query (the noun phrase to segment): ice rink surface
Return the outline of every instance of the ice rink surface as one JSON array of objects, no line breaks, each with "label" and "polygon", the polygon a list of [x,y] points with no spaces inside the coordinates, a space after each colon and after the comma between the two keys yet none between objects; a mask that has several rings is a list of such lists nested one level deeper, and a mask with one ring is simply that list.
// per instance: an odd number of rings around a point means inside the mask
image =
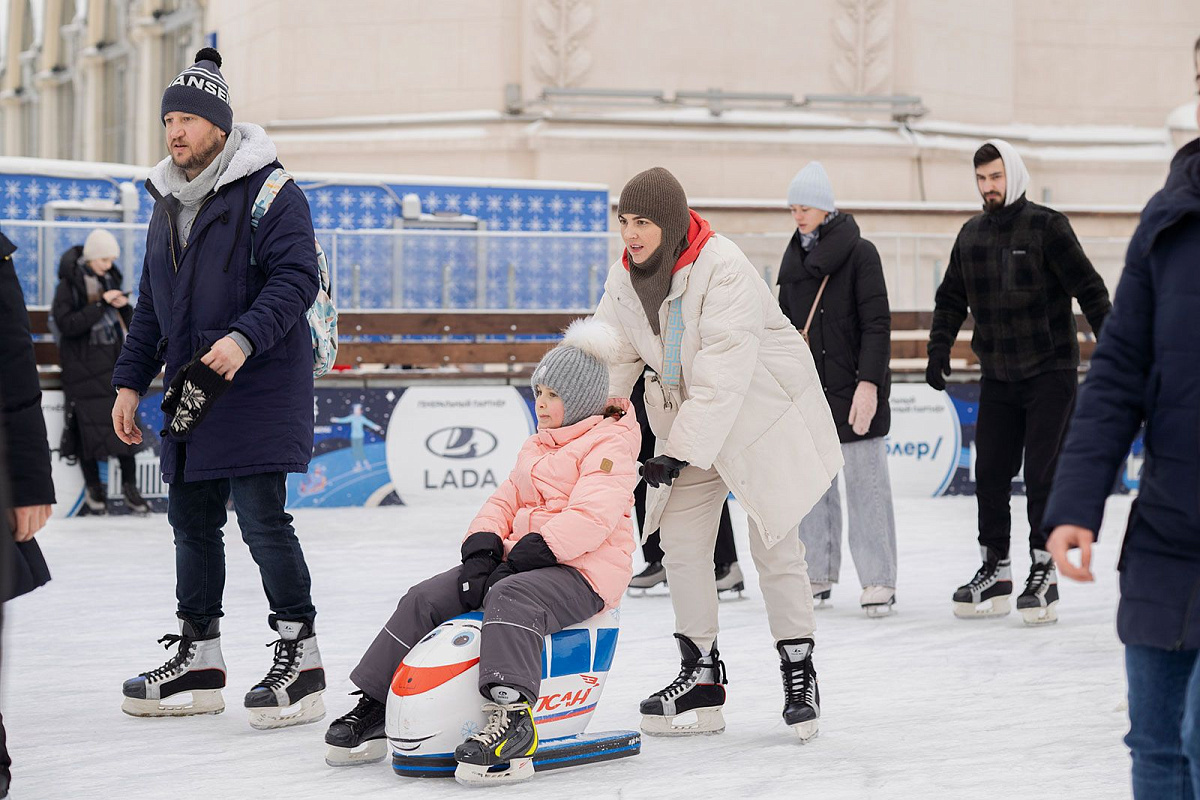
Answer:
[{"label": "ice rink surface", "polygon": [[[822,699],[821,735],[802,747],[783,724],[779,670],[746,541],[745,516],[735,506],[733,518],[749,588],[745,599],[722,602],[720,647],[730,678],[724,735],[687,739],[644,739],[641,755],[611,763],[540,774],[524,785],[480,790],[538,798],[905,798],[1129,798],[1122,650],[1116,637],[1117,557],[1129,500],[1112,498],[1094,565],[1095,584],[1062,583],[1059,624],[1027,629],[1016,612],[1002,619],[961,621],[952,616],[949,595],[978,568],[973,497],[896,501],[900,564],[897,612],[891,619],[868,620],[857,607],[859,588],[848,552],[831,608],[819,611],[815,657]],[[255,567],[231,520],[222,646],[229,671],[225,714],[189,718],[137,719],[120,712],[122,681],[167,659],[156,638],[174,631],[174,554],[165,516],[56,519],[38,536],[55,577],[52,583],[7,605],[2,706],[13,762],[14,798],[352,798],[460,796],[473,791],[452,782],[394,777],[389,762],[339,770],[324,765],[327,723],[353,706],[347,674],[408,585],[456,563],[460,538],[475,509],[374,508],[297,511],[296,522],[312,572],[319,638],[329,685],[324,722],[264,733],[248,726],[241,696],[268,670],[274,636],[265,621],[268,610]],[[625,599],[617,655],[590,731],[638,727],[638,700],[667,684],[678,672],[670,601],[665,595]],[[1028,569],[1022,499],[1014,499],[1014,576],[1018,592]]]}]

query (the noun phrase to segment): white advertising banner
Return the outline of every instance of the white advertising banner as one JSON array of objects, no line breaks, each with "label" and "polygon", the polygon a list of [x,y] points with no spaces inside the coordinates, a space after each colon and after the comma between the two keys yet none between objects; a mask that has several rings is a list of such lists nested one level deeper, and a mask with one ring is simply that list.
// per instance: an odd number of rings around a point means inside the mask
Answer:
[{"label": "white advertising banner", "polygon": [[386,433],[387,469],[398,498],[406,505],[457,504],[481,505],[508,475],[524,442],[534,429],[533,418],[522,395],[512,386],[418,386],[405,389],[391,414]]},{"label": "white advertising banner", "polygon": [[84,484],[82,473],[78,465],[72,466],[59,458],[59,449],[65,422],[64,406],[65,402],[64,393],[58,389],[42,392],[42,408],[47,430],[47,437],[51,450],[52,475],[57,503],[54,512],[56,516],[69,516],[76,510],[82,499]]},{"label": "white advertising banner", "polygon": [[895,383],[892,387],[890,403],[891,415],[890,432],[886,439],[890,476],[894,495],[900,497],[936,497],[943,493],[953,477],[960,459],[962,435],[959,418],[949,394],[935,390],[923,384]]}]

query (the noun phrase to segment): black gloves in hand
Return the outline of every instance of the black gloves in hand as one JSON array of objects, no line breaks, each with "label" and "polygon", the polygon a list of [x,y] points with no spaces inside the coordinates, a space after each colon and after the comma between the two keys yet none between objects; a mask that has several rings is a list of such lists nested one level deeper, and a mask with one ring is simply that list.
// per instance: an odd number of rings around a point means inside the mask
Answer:
[{"label": "black gloves in hand", "polygon": [[558,561],[540,533],[529,533],[518,541],[509,552],[507,560],[500,564],[487,579],[485,587],[485,595],[498,581],[518,573],[557,565]]},{"label": "black gloves in hand", "polygon": [[935,390],[941,391],[945,390],[946,384],[945,376],[951,375],[950,358],[948,353],[929,354],[926,372],[926,383]]},{"label": "black gloves in hand", "polygon": [[558,565],[557,559],[540,533],[529,533],[518,541],[509,553],[507,563],[517,572],[524,572],[530,570]]},{"label": "black gloves in hand", "polygon": [[680,460],[664,455],[660,455],[647,459],[638,470],[648,486],[656,488],[662,485],[670,486],[679,475],[682,469],[687,466],[688,462]]},{"label": "black gloves in hand", "polygon": [[201,423],[217,399],[228,390],[230,382],[200,361],[210,347],[204,347],[183,367],[178,371],[165,391],[161,407],[170,417],[169,432],[178,437],[187,436]]},{"label": "black gloves in hand", "polygon": [[469,611],[481,608],[488,586],[488,579],[501,565],[504,553],[503,541],[494,532],[482,531],[473,533],[463,542],[462,549],[463,562],[460,572],[458,591],[463,607]]}]

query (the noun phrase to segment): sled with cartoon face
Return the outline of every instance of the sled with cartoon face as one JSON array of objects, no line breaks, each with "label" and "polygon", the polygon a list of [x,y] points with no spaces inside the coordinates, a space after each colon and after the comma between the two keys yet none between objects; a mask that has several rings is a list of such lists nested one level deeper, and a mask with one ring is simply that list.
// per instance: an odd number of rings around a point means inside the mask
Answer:
[{"label": "sled with cartoon face", "polygon": [[[483,614],[475,612],[457,616],[434,629],[408,653],[392,679],[387,706],[385,728],[395,773],[408,777],[453,777],[458,766],[453,754],[457,745],[483,728],[485,721],[478,684],[480,642]],[[640,750],[640,733],[627,730],[588,734],[584,731],[599,701],[616,648],[619,612],[614,609],[545,637],[540,694],[532,708],[539,739],[538,749],[531,759],[533,771],[557,769],[636,755]],[[500,765],[488,773],[499,779],[512,768]]]}]

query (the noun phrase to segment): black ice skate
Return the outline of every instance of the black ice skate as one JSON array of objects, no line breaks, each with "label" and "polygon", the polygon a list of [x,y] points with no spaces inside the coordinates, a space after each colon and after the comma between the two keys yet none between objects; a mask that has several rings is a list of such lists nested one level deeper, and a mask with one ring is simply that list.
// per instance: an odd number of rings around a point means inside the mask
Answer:
[{"label": "black ice skate", "polygon": [[[725,700],[726,674],[714,641],[710,655],[702,655],[699,649],[689,638],[676,633],[681,655],[681,668],[678,677],[665,688],[653,694],[639,705],[642,716],[641,730],[648,735],[665,736],[679,736],[699,734],[715,734],[724,731],[725,725],[721,709]],[[678,717],[684,717],[685,721],[678,721]]]},{"label": "black ice skate", "polygon": [[652,562],[640,573],[634,576],[630,581],[628,589],[630,595],[635,597],[635,592],[639,591],[644,596],[648,590],[657,586],[667,584],[666,572],[661,562]]},{"label": "black ice skate", "polygon": [[812,660],[814,640],[810,638],[781,640],[776,644],[780,655],[785,697],[783,716],[785,723],[792,727],[803,744],[817,735],[820,714],[818,680]]},{"label": "black ice skate", "polygon": [[250,713],[250,725],[257,729],[271,729],[315,722],[323,718],[325,711],[321,695],[325,688],[324,673],[315,635],[307,622],[278,620],[275,624],[281,639],[267,645],[275,647],[274,663],[264,678],[246,695],[244,704]]},{"label": "black ice skate", "polygon": [[88,484],[85,488],[85,492],[83,497],[84,505],[87,509],[88,513],[92,515],[105,515],[107,512],[107,493],[105,487],[100,484]]},{"label": "black ice skate", "polygon": [[1032,561],[1031,569],[1024,590],[1018,597],[1017,607],[1027,625],[1038,625],[1055,623],[1058,619],[1056,608],[1059,597],[1057,586],[1057,570],[1050,553],[1044,550],[1033,549],[1031,553]]},{"label": "black ice skate", "polygon": [[737,561],[726,564],[719,564],[715,566],[716,587],[719,596],[722,592],[736,592],[739,598],[743,597],[744,587],[744,578]]},{"label": "black ice skate", "polygon": [[813,595],[814,609],[819,609],[832,607],[831,597],[832,583],[824,582],[811,582],[811,588]]},{"label": "black ice skate", "polygon": [[141,495],[134,483],[130,482],[122,483],[122,493],[127,507],[135,514],[144,515],[149,513],[150,509],[149,505]]},{"label": "black ice skate", "polygon": [[959,618],[975,618],[1007,615],[1011,610],[1010,598],[1012,591],[1011,561],[1007,558],[1000,559],[986,548],[981,546],[983,564],[969,583],[958,588],[953,595],[954,613]]},{"label": "black ice skate", "polygon": [[325,736],[325,742],[329,746],[326,758],[327,764],[337,767],[373,763],[383,760],[387,755],[387,744],[385,732],[385,704],[368,696],[362,691],[351,693],[361,695],[358,703],[351,711],[335,720],[330,726]]},{"label": "black ice skate", "polygon": [[145,717],[217,714],[225,709],[221,690],[226,683],[226,668],[220,649],[219,620],[213,619],[201,633],[187,620],[180,620],[180,635],[169,634],[158,640],[169,649],[173,644],[178,646],[177,652],[161,666],[124,682],[122,711],[133,716]]},{"label": "black ice skate", "polygon": [[[490,716],[487,724],[480,732],[469,737],[455,749],[454,757],[458,765],[455,772],[456,781],[464,784],[509,783],[526,780],[534,775],[533,756],[538,748],[538,735],[529,703],[522,700],[511,704],[488,702],[482,708]],[[493,771],[494,767],[508,763],[507,769]]]}]

